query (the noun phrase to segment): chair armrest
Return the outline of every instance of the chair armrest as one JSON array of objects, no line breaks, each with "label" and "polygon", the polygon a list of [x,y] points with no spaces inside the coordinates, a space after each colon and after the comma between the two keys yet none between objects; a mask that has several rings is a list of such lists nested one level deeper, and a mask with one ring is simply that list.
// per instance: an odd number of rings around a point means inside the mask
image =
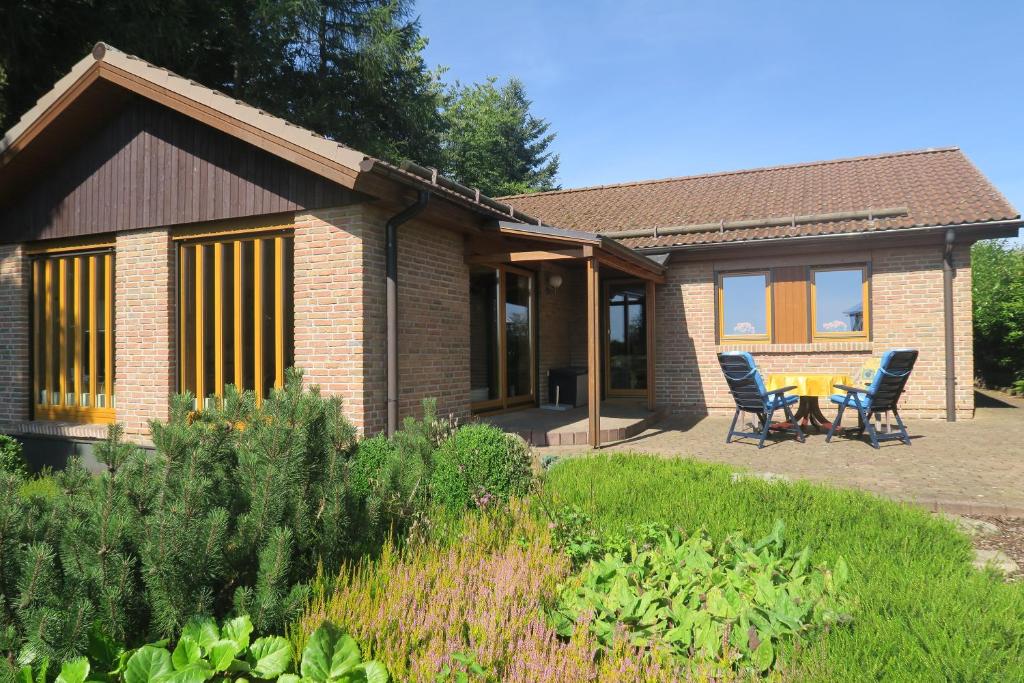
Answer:
[{"label": "chair armrest", "polygon": [[865,387],[858,388],[840,384],[837,384],[833,387],[849,393],[868,393],[867,388]]},{"label": "chair armrest", "polygon": [[765,392],[767,395],[782,394],[797,388],[797,385],[791,385],[774,390]]}]

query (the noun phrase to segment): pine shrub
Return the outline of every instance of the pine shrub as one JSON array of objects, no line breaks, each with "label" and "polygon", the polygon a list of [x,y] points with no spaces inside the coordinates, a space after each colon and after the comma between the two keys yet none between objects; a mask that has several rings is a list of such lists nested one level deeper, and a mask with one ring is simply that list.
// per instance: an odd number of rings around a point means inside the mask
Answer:
[{"label": "pine shrub", "polygon": [[342,415],[339,399],[321,397],[316,388],[303,391],[300,372],[289,372],[285,387],[258,405],[253,394],[228,389],[219,406],[193,414],[191,396],[174,397],[169,421],[150,424],[156,454],[149,454],[124,441],[117,425],[94,452],[107,471],[95,477],[76,462],[54,476],[57,495],[20,495],[17,475],[0,471],[0,657],[57,662],[82,654],[93,624],[113,639],[131,644],[173,635],[195,616],[249,615],[259,633],[280,630],[301,611],[318,564],[334,568],[355,555],[347,468],[355,449],[355,431]]},{"label": "pine shrub", "polygon": [[532,476],[529,446],[517,436],[508,434],[491,425],[480,423],[462,427],[443,443],[434,456],[434,467],[430,484],[433,501],[455,509],[486,506],[492,501],[525,495],[529,490]]},{"label": "pine shrub", "polygon": [[21,478],[26,478],[28,475],[28,468],[23,456],[22,444],[16,438],[6,435],[0,434],[0,470],[13,474]]}]

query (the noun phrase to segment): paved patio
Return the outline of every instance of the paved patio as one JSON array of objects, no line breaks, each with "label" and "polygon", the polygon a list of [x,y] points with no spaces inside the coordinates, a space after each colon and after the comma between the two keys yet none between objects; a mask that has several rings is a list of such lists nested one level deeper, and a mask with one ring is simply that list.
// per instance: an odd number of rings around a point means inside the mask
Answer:
[{"label": "paved patio", "polygon": [[[877,452],[864,441],[837,439],[826,445],[824,434],[811,434],[805,444],[796,443],[790,436],[783,437],[759,451],[753,443],[724,444],[730,418],[708,417],[697,421],[669,418],[634,437],[603,447],[608,451],[637,451],[681,456],[745,467],[751,470],[869,490],[894,499],[911,501],[958,514],[985,514],[1024,517],[1024,400],[1001,394],[978,391],[976,418],[955,423],[931,420],[908,420],[913,447],[896,442],[885,442]],[[543,453],[580,453],[587,449],[579,447],[543,448]]]}]

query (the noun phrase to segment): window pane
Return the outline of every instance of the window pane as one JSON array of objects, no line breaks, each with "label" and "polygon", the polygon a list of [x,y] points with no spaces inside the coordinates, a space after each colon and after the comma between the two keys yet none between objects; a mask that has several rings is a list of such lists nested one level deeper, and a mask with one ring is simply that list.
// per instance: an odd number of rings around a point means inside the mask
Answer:
[{"label": "window pane", "polygon": [[215,267],[214,244],[202,245],[203,255],[202,290],[199,294],[203,300],[202,306],[203,318],[203,380],[204,406],[206,398],[216,393],[215,380],[216,361],[215,298]]},{"label": "window pane", "polygon": [[63,347],[61,352],[64,360],[63,370],[64,374],[64,394],[63,403],[68,406],[75,406],[74,377],[75,358],[74,353],[75,344],[74,291],[74,258],[62,259],[65,275],[64,313],[62,343]]},{"label": "window pane", "polygon": [[817,333],[836,334],[864,332],[863,270],[857,269],[814,271],[815,305],[815,329]]},{"label": "window pane", "polygon": [[46,335],[45,303],[46,299],[45,288],[45,261],[37,260],[33,265],[34,282],[33,286],[34,298],[33,314],[34,318],[34,348],[35,352],[36,402],[41,403],[46,403],[45,368],[45,356],[46,350],[45,339]]},{"label": "window pane", "polygon": [[745,275],[727,275],[722,277],[722,288],[723,336],[764,336],[768,335],[766,299],[767,275],[762,273]]},{"label": "window pane", "polygon": [[48,325],[49,389],[48,398],[51,405],[59,404],[60,400],[59,392],[60,374],[60,314],[60,269],[58,260],[52,260],[48,263],[49,269],[48,315]]},{"label": "window pane", "polygon": [[234,279],[235,275],[234,262],[234,242],[228,242],[223,245],[222,250],[223,269],[221,294],[223,310],[222,332],[223,338],[223,360],[224,364],[223,379],[225,385],[235,384],[235,343],[234,334],[235,330],[234,319]]},{"label": "window pane", "polygon": [[90,268],[96,257],[86,257],[82,259],[80,297],[80,317],[82,328],[82,346],[79,361],[82,373],[82,381],[80,393],[80,402],[83,407],[95,406],[90,393],[91,372],[90,359],[91,346],[94,341],[94,332],[90,324],[92,308],[92,298],[89,285],[90,281]]},{"label": "window pane", "polygon": [[242,387],[249,390],[254,389],[254,363],[253,359],[254,339],[254,330],[253,263],[254,256],[253,241],[249,240],[241,243],[241,281],[240,285],[242,294],[242,335],[241,339],[242,359]]},{"label": "window pane", "polygon": [[470,275],[470,313],[471,333],[470,337],[471,389],[471,402],[477,402],[498,399],[500,390],[498,378],[499,366],[498,355],[499,347],[498,306],[498,273],[495,269],[473,268]]},{"label": "window pane", "polygon": [[99,407],[106,407],[106,369],[105,365],[106,331],[106,301],[105,290],[106,276],[105,259],[101,256],[96,256],[95,261],[96,266],[95,287],[92,295],[95,302],[96,314],[95,344],[96,348],[96,393],[94,406]]},{"label": "window pane", "polygon": [[262,357],[260,361],[262,365],[262,376],[263,386],[260,391],[260,395],[268,397],[275,384],[276,376],[276,307],[275,298],[276,294],[275,273],[276,252],[274,239],[260,240],[262,248],[262,269],[261,280],[262,290],[259,294],[262,298],[262,345]]},{"label": "window pane", "polygon": [[531,376],[532,372],[531,353],[531,286],[532,278],[509,272],[505,272],[506,292],[505,311],[507,374],[507,394],[509,398],[529,395],[531,391]]},{"label": "window pane", "polygon": [[182,300],[179,312],[181,320],[182,347],[181,352],[181,392],[196,392],[196,325],[195,278],[195,245],[183,245],[181,249],[181,292]]}]

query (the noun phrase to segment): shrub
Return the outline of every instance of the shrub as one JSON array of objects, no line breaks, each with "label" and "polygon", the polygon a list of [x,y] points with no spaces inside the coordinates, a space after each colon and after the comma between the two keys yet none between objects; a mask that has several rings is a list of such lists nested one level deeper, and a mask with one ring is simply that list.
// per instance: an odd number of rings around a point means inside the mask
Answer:
[{"label": "shrub", "polygon": [[649,548],[633,543],[626,552],[591,561],[581,574],[567,581],[551,614],[560,636],[571,637],[583,621],[603,647],[612,647],[620,637],[639,647],[662,646],[683,661],[693,659],[732,668],[763,673],[773,667],[779,644],[808,636],[841,620],[845,601],[840,591],[849,574],[841,557],[834,570],[811,567],[809,548],[797,553],[783,542],[784,525],[779,521],[770,535],[751,545],[739,535],[730,536],[717,549],[702,530],[686,538],[677,531],[663,531],[660,540]]},{"label": "shrub", "polygon": [[13,474],[20,478],[26,478],[29,474],[27,465],[23,456],[23,448],[21,442],[11,436],[0,434],[0,470]]},{"label": "shrub", "polygon": [[532,474],[529,448],[521,438],[505,433],[493,426],[485,424],[472,424],[459,429],[436,451],[433,475],[431,479],[431,494],[436,502],[458,509],[486,506],[492,500],[506,500],[511,497],[525,495],[530,488]]},{"label": "shrub", "polygon": [[122,441],[120,428],[113,426],[108,440],[96,446],[96,457],[108,470],[96,477],[74,462],[54,478],[61,495],[21,497],[10,473],[0,475],[0,571],[0,656],[62,662],[85,651],[89,625],[96,621],[113,639],[139,642],[174,635],[194,616],[248,615],[260,632],[280,629],[300,612],[308,594],[306,582],[315,575],[317,565],[337,566],[357,550],[349,522],[348,460],[355,447],[353,427],[342,417],[339,399],[321,397],[315,388],[303,391],[300,373],[289,371],[286,386],[258,405],[253,394],[227,390],[221,405],[194,415],[191,396],[174,397],[169,422],[151,424],[155,456]]}]

